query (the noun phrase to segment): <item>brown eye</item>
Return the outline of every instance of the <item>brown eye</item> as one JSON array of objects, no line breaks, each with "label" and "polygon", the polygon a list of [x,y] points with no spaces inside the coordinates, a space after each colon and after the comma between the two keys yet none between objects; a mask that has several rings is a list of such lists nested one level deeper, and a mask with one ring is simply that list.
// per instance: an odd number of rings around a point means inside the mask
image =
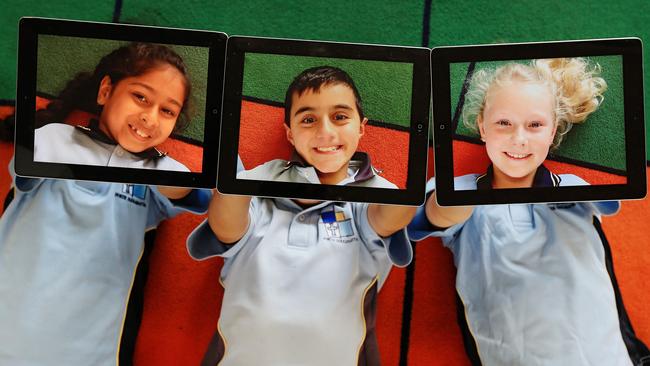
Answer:
[{"label": "brown eye", "polygon": [[314,117],[308,116],[301,120],[301,123],[307,124],[311,124],[316,122],[316,119]]},{"label": "brown eye", "polygon": [[496,124],[500,126],[509,126],[510,124],[511,123],[507,120],[503,119],[498,121],[497,122]]},{"label": "brown eye", "polygon": [[339,113],[334,116],[334,120],[339,121],[343,121],[348,119],[348,116],[345,114]]},{"label": "brown eye", "polygon": [[147,103],[147,98],[143,95],[139,93],[135,92],[131,94],[133,95],[133,96],[138,102],[143,103]]},{"label": "brown eye", "polygon": [[543,126],[544,125],[540,122],[538,121],[534,121],[530,123],[530,127],[533,128],[538,128]]},{"label": "brown eye", "polygon": [[170,109],[164,108],[160,111],[164,114],[169,117],[174,117],[176,116],[176,112]]}]

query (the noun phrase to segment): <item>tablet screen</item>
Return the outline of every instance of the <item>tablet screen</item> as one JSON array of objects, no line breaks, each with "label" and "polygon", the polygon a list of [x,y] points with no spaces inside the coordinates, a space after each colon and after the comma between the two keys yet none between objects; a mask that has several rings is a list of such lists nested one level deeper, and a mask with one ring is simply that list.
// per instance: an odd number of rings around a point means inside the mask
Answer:
[{"label": "tablet screen", "polygon": [[[568,51],[583,53],[573,56],[567,52],[565,57],[520,58],[523,51],[512,44],[508,50],[512,58],[502,51],[498,59],[473,59],[447,63],[449,103],[445,115],[440,120],[448,120],[451,134],[440,138],[451,137],[449,154],[437,157],[447,160],[441,167],[450,168],[453,175],[451,202],[474,200],[465,193],[472,194],[487,203],[532,202],[623,198],[639,194],[640,178],[645,186],[638,161],[644,153],[643,144],[639,145],[636,136],[643,136],[642,104],[631,90],[642,77],[628,48],[617,54],[606,48],[586,50],[583,42]],[[564,43],[537,44],[537,51],[562,56]],[[449,172],[441,171],[443,178]]]},{"label": "tablet screen", "polygon": [[[179,37],[165,38],[163,32],[182,33],[186,31],[167,29],[158,33],[147,27],[127,26],[25,18],[21,24],[21,50],[24,56],[20,64],[21,79],[25,73],[33,73],[34,85],[23,85],[22,91],[33,106],[31,114],[25,104],[19,107],[18,129],[23,132],[18,140],[30,156],[22,156],[22,148],[17,155],[17,174],[50,177],[194,186],[213,186],[215,158],[205,162],[206,131],[218,129],[218,123],[209,105],[219,108],[220,83],[215,77],[222,78],[221,70],[211,71],[211,54],[217,61],[225,48],[215,49],[219,42],[225,43],[225,34],[188,31],[182,42],[177,42]],[[28,67],[30,51],[35,55],[34,69]],[[32,138],[29,145],[23,138]]]},{"label": "tablet screen", "polygon": [[[227,192],[234,188],[241,194],[244,189],[250,194],[299,198],[339,199],[380,202],[387,199],[396,203],[405,199],[414,202],[422,199],[422,194],[415,191],[416,182],[423,182],[426,159],[427,102],[421,98],[428,93],[426,82],[418,83],[414,79],[428,74],[425,50],[384,47],[392,52],[382,56],[378,51],[382,46],[330,44],[325,47],[316,42],[260,39],[251,42],[229,40],[228,63],[236,56],[241,68],[241,79],[231,83],[226,79],[225,113],[238,108],[232,116],[224,117],[224,128],[232,122],[237,130],[231,141],[237,141],[236,156],[223,151],[220,161],[241,159],[244,169],[237,172],[230,186],[220,167],[219,188]],[[293,53],[280,52],[284,42],[294,43]],[[230,46],[244,49],[232,56]],[[241,97],[228,102],[228,95],[236,95]],[[222,131],[224,140],[230,134]],[[231,164],[229,174],[235,172]]]}]

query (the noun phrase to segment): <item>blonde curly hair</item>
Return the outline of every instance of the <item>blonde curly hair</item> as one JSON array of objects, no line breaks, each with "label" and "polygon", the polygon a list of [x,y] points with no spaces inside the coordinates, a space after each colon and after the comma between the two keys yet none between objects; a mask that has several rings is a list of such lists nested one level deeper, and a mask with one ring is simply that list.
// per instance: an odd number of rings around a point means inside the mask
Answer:
[{"label": "blonde curly hair", "polygon": [[482,69],[474,72],[467,91],[461,117],[464,125],[475,133],[479,133],[477,117],[482,116],[485,109],[488,94],[496,88],[510,82],[517,81],[537,83],[547,86],[555,100],[554,115],[557,129],[551,149],[557,148],[573,125],[584,122],[589,115],[595,111],[604,100],[603,93],[607,88],[607,84],[603,78],[599,77],[600,71],[600,65],[596,64],[591,67],[585,58],[556,58],[554,59],[542,59],[532,60],[529,64],[509,63],[495,69]]}]

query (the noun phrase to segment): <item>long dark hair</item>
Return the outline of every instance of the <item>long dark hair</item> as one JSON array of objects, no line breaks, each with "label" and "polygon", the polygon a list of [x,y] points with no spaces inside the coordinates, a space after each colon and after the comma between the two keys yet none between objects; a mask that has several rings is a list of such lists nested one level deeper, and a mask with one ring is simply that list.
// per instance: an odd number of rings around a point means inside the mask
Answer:
[{"label": "long dark hair", "polygon": [[166,64],[172,65],[183,75],[186,88],[186,92],[181,111],[175,125],[174,132],[183,131],[187,126],[191,118],[191,84],[186,67],[181,57],[175,52],[165,45],[135,42],[121,47],[104,56],[99,62],[92,73],[86,72],[78,73],[74,79],[70,80],[56,98],[49,103],[47,108],[36,113],[36,129],[51,122],[62,122],[72,110],[79,109],[97,115],[101,114],[102,106],[97,104],[97,93],[103,76],[109,76],[111,83],[115,85],[124,78],[142,75],[152,68]]}]

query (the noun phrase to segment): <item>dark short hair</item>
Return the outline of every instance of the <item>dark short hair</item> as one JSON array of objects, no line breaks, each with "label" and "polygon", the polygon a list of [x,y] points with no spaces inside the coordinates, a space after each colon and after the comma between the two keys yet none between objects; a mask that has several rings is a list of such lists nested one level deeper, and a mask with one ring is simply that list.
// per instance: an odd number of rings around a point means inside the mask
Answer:
[{"label": "dark short hair", "polygon": [[290,123],[290,115],[292,104],[292,98],[294,93],[301,95],[308,90],[318,91],[323,85],[332,84],[343,84],[348,86],[354,92],[356,108],[362,121],[364,119],[364,115],[362,107],[360,95],[351,77],[344,70],[330,66],[317,66],[305,70],[295,77],[286,92],[284,105],[285,111],[284,121],[288,126]]}]

